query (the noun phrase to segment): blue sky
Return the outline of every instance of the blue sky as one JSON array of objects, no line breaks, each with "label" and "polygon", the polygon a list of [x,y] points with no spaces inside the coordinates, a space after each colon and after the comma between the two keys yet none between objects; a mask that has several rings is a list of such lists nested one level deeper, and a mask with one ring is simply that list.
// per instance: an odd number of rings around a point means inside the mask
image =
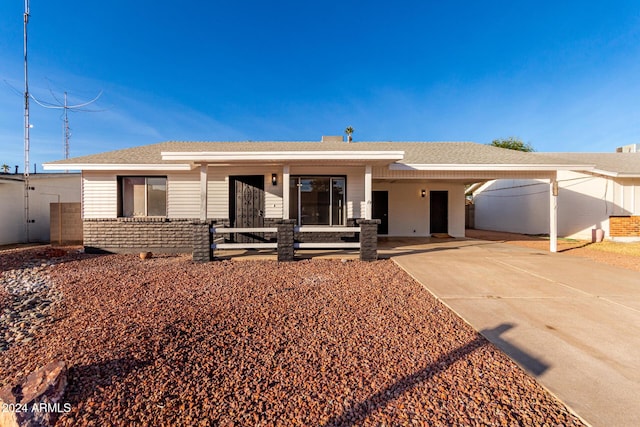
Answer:
[{"label": "blue sky", "polygon": [[[473,141],[486,144],[496,137],[518,136],[539,151],[613,151],[617,146],[640,142],[640,2],[634,1],[598,2],[592,1],[486,1],[365,1],[185,1],[181,2],[112,0],[105,2],[31,0],[29,31],[30,94],[43,101],[52,102],[68,91],[70,104],[85,102],[103,91],[99,100],[89,108],[98,112],[71,112],[71,157],[167,140],[319,140],[322,135],[340,135],[349,124],[355,129],[354,140],[433,141]],[[23,0],[2,0],[0,10],[0,163],[23,166],[23,41],[22,26]],[[31,164],[61,159],[64,155],[61,111],[45,109],[31,102]]]}]

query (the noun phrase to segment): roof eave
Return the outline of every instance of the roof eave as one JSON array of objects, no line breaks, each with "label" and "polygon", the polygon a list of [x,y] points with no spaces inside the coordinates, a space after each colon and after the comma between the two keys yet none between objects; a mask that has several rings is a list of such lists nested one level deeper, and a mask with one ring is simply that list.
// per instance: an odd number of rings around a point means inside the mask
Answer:
[{"label": "roof eave", "polygon": [[638,178],[640,177],[640,173],[635,173],[617,172],[594,168],[595,169],[588,171],[595,174],[616,178]]},{"label": "roof eave", "polygon": [[521,171],[547,171],[574,170],[578,169],[583,170],[591,170],[594,166],[574,165],[542,164],[413,164],[395,163],[388,166],[390,170],[419,170],[423,171],[438,170],[452,170],[457,171],[461,170],[468,171],[510,171],[514,170]]},{"label": "roof eave", "polygon": [[105,163],[102,164],[98,163],[43,163],[43,170],[86,170],[123,171],[188,171],[193,169],[193,164],[141,164]]}]

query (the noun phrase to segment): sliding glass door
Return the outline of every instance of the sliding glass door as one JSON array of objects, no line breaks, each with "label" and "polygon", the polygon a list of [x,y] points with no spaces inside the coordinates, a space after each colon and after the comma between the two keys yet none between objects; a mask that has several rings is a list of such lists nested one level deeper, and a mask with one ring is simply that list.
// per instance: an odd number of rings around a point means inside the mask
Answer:
[{"label": "sliding glass door", "polygon": [[346,183],[344,177],[308,176],[290,177],[290,217],[296,219],[299,225],[344,225],[346,220],[345,202],[346,192]]}]

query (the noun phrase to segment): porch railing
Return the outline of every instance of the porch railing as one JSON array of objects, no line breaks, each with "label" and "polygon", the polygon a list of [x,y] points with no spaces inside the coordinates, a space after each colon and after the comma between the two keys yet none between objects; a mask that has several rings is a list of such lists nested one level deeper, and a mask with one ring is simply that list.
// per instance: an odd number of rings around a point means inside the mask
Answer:
[{"label": "porch railing", "polygon": [[[201,235],[205,223],[200,223],[195,230],[194,237],[194,260],[202,261],[211,260],[214,250],[235,249],[277,249],[278,261],[290,261],[294,259],[294,253],[296,249],[359,249],[361,260],[377,260],[377,226],[380,220],[356,220],[357,226],[332,227],[326,226],[296,226],[294,220],[281,220],[275,227],[259,227],[249,228],[227,227],[209,224],[206,228],[208,237]],[[296,241],[296,235],[321,233],[326,233],[359,235],[358,241]],[[250,234],[257,233],[270,233],[272,241],[236,242],[220,242],[220,237],[215,236],[235,234],[234,233]],[[208,251],[209,257],[205,256]],[[206,242],[206,246],[201,246]]]},{"label": "porch railing", "polygon": [[[224,243],[216,243],[214,238],[214,242],[210,245],[213,250],[218,249],[277,249],[277,242],[250,242]],[[277,227],[267,227],[245,228],[223,227],[212,227],[210,230],[212,234],[223,234],[246,233],[277,233]]]},{"label": "porch railing", "polygon": [[[336,248],[345,249],[349,248],[360,249],[360,242],[347,242],[341,241],[339,242],[298,242],[294,243],[294,249],[325,249]],[[361,227],[352,227],[346,226],[342,227],[338,226],[325,227],[311,226],[294,226],[294,232],[299,233],[361,233]]]}]

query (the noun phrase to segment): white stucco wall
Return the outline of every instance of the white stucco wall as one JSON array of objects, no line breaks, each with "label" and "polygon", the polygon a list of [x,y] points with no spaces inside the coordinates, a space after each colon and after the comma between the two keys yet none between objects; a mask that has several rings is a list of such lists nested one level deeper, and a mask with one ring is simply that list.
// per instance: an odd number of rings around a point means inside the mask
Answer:
[{"label": "white stucco wall", "polygon": [[25,237],[24,224],[24,206],[23,202],[24,192],[24,185],[22,181],[16,182],[1,180],[0,185],[0,245],[12,244],[17,243],[24,242]]},{"label": "white stucco wall", "polygon": [[[427,183],[416,180],[406,180],[393,182],[375,181],[373,187],[373,191],[388,191],[389,205],[388,221],[389,225],[389,236],[397,237],[430,236],[429,223],[429,191],[448,191],[448,215],[449,235],[456,237],[464,237],[464,185],[460,184],[431,182]],[[423,198],[420,193],[423,188],[428,195]]]},{"label": "white stucco wall", "polygon": [[475,215],[475,228],[480,229],[513,232],[527,234],[538,234],[549,233],[549,181],[539,180],[503,179],[489,182],[474,193]]},{"label": "white stucco wall", "polygon": [[[79,174],[34,174],[30,175],[30,186],[35,188],[29,194],[29,207],[30,219],[35,221],[29,225],[29,242],[48,242],[50,237],[49,221],[50,211],[50,203],[57,203],[59,195],[61,203],[74,202],[81,202],[81,179]],[[15,182],[2,181],[0,183],[0,228],[0,245],[26,242],[26,235],[24,217],[24,185],[23,181]]]},{"label": "white stucco wall", "polygon": [[[640,179],[617,179],[561,170],[558,174],[558,236],[591,240],[593,229],[603,229],[607,236],[609,231],[608,217],[612,215],[623,215],[640,214]],[[549,234],[549,183],[544,180],[497,180],[488,182],[474,194],[476,228],[482,229],[530,234]]]}]

